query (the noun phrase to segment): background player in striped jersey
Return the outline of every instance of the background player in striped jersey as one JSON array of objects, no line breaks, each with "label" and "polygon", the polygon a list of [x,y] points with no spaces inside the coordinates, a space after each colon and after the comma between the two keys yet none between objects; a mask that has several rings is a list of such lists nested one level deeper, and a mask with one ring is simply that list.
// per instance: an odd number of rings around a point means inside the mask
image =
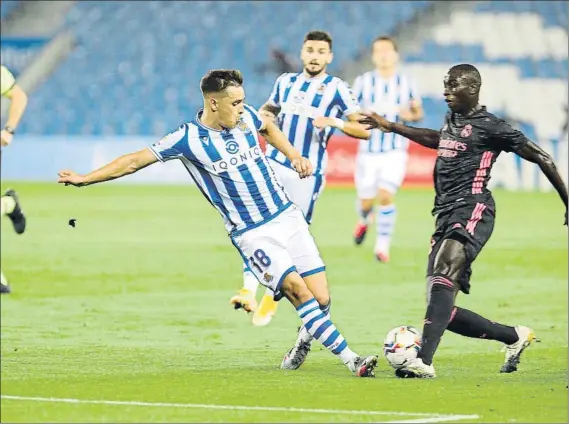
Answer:
[{"label": "background player in striped jersey", "polygon": [[[303,157],[309,158],[315,168],[313,176],[300,180],[286,156],[270,145],[266,153],[271,160],[271,165],[294,203],[299,206],[305,216],[307,223],[311,223],[315,204],[325,185],[325,173],[327,162],[326,146],[334,128],[338,128],[348,135],[359,138],[368,138],[370,133],[357,122],[359,107],[347,84],[339,78],[327,74],[326,69],[333,59],[331,35],[322,31],[311,31],[305,36],[301,52],[303,71],[298,73],[286,73],[279,76],[275,83],[270,97],[260,110],[263,115],[276,120],[279,127],[297,149],[301,152]],[[244,285],[240,292],[229,301],[238,308],[243,306],[246,311],[255,311],[252,321],[254,325],[262,326],[268,324],[276,312],[278,303],[273,300],[274,294],[268,289],[257,310],[255,295],[259,284],[250,269],[244,269]],[[326,292],[319,297],[325,300],[324,307],[330,303]],[[341,117],[346,117],[348,121],[343,121]]]},{"label": "background player in striped jersey", "polygon": [[[0,65],[0,91],[2,96],[11,100],[8,116],[4,129],[1,130],[0,136],[2,148],[9,145],[12,141],[15,130],[19,123],[23,115],[27,105],[27,96],[25,92],[17,83],[12,73],[4,66],[4,65]],[[9,217],[17,234],[21,234],[25,231],[26,223],[26,218],[22,211],[18,197],[14,190],[9,189],[1,198],[1,215]],[[1,270],[0,273],[0,293],[9,293],[10,289],[7,280]]]},{"label": "background player in striped jersey", "polygon": [[[394,230],[397,214],[394,197],[404,179],[407,165],[408,140],[396,133],[386,133],[373,129],[369,140],[361,141],[356,161],[355,182],[357,191],[359,220],[354,231],[354,240],[357,246],[363,242],[371,220],[375,201],[379,203],[376,216],[377,233],[374,252],[377,259],[384,262],[389,262],[391,238]],[[423,116],[421,101],[414,82],[409,76],[398,70],[399,55],[395,41],[388,36],[379,36],[372,44],[372,60],[377,68],[356,77],[353,88],[362,109],[376,112],[392,122],[413,122],[421,120]]]},{"label": "background player in striped jersey", "polygon": [[270,144],[284,154],[301,179],[312,174],[312,165],[287,139],[272,120],[260,116],[256,110],[244,104],[245,95],[241,72],[234,70],[212,70],[201,80],[201,89],[204,96],[204,106],[193,119],[148,148],[118,158],[101,168],[83,176],[68,170],[59,172],[59,183],[83,186],[115,179],[133,173],[154,163],[180,159],[204,196],[222,217],[234,245],[257,278],[273,290],[277,299],[285,297],[294,305],[306,329],[359,377],[374,377],[373,370],[377,363],[377,356],[360,357],[349,348],[346,341],[331,321],[329,313],[322,312],[310,288],[327,288],[324,264],[302,213],[290,200],[270,166],[258,143],[258,134],[263,133]]}]

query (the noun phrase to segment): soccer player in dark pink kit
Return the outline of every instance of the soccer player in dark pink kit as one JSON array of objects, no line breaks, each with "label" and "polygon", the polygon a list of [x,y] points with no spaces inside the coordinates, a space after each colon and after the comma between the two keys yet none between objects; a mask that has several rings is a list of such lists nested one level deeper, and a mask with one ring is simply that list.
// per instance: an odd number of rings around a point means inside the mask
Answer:
[{"label": "soccer player in dark pink kit", "polygon": [[468,63],[451,67],[444,81],[444,96],[449,108],[443,127],[440,131],[410,127],[397,123],[390,122],[375,113],[366,113],[360,122],[368,127],[399,134],[427,147],[439,150],[434,172],[436,197],[433,214],[436,218],[436,229],[432,237],[427,270],[428,286],[428,304],[424,323],[421,348],[417,358],[404,368],[397,370],[396,375],[406,378],[435,378],[433,358],[445,329],[467,337],[501,341],[506,345],[506,358],[500,372],[509,373],[516,371],[522,353],[536,338],[532,329],[521,325],[513,327],[496,323],[463,308],[455,307],[455,300],[459,290],[468,295],[470,288],[471,265],[492,234],[495,218],[495,202],[487,187],[492,167],[501,152],[513,152],[528,161],[537,164],[558,192],[565,205],[565,225],[567,225],[567,210],[568,196],[567,189],[550,156],[521,133],[502,120],[487,111],[479,102],[481,78],[477,69]]}]

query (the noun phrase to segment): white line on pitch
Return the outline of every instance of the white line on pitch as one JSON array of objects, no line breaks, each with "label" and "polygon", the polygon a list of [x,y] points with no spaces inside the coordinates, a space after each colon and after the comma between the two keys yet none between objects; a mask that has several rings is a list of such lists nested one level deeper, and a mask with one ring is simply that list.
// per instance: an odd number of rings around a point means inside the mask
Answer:
[{"label": "white line on pitch", "polygon": [[478,415],[444,415],[432,413],[396,412],[382,411],[360,410],[318,409],[286,407],[256,406],[230,405],[203,404],[183,403],[171,403],[131,401],[95,400],[89,400],[66,398],[40,397],[32,397],[5,395],[1,395],[1,399],[11,400],[79,404],[94,404],[157,407],[184,408],[222,410],[239,410],[254,411],[285,412],[304,413],[350,415],[380,415],[425,417],[426,419],[411,421],[397,421],[400,422],[442,422],[452,420],[462,420],[479,418]]},{"label": "white line on pitch", "polygon": [[423,418],[407,420],[387,421],[383,423],[388,424],[395,423],[409,423],[407,424],[416,423],[439,423],[451,421],[468,420],[475,420],[479,418],[479,415],[441,415],[430,418]]}]

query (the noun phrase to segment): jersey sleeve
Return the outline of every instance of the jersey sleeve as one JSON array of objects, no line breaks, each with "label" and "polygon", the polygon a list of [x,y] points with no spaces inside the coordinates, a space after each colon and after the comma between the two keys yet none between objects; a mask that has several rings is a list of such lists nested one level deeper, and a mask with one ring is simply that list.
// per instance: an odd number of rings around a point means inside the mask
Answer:
[{"label": "jersey sleeve", "polygon": [[264,128],[264,123],[258,111],[252,107],[248,105],[243,105],[245,106],[245,110],[250,114],[253,121],[256,129],[258,130],[256,131],[262,131]]},{"label": "jersey sleeve", "polygon": [[164,162],[182,157],[184,149],[183,147],[183,143],[188,143],[188,128],[185,124],[180,126],[177,130],[171,132],[155,143],[148,147],[160,162]]},{"label": "jersey sleeve", "polygon": [[348,116],[354,113],[360,112],[360,107],[358,101],[356,97],[352,92],[347,83],[341,81],[338,83],[336,97],[337,95],[337,103],[343,115],[344,116]]},{"label": "jersey sleeve", "polygon": [[275,107],[281,107],[281,93],[280,95],[281,87],[281,83],[284,78],[285,74],[281,74],[277,79],[274,84],[273,89],[266,103]]},{"label": "jersey sleeve", "polygon": [[361,75],[355,78],[352,88],[353,96],[357,99],[358,103],[361,103],[363,99],[363,79]]},{"label": "jersey sleeve", "polygon": [[505,121],[501,119],[497,119],[492,125],[490,134],[489,135],[494,144],[497,144],[498,148],[504,151],[509,152],[515,151],[519,148],[526,144],[529,140],[522,132],[514,128]]},{"label": "jersey sleeve", "polygon": [[410,102],[412,102],[417,106],[422,104],[422,98],[415,79],[410,79],[409,82],[409,98]]},{"label": "jersey sleeve", "polygon": [[3,97],[15,86],[16,82],[14,75],[2,64],[0,67],[0,92]]}]

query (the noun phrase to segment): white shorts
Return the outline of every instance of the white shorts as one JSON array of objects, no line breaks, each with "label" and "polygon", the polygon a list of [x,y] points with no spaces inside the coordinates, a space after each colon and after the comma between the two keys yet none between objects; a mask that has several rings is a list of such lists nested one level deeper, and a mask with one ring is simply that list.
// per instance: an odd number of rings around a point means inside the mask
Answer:
[{"label": "white shorts", "polygon": [[408,157],[407,151],[403,150],[394,150],[382,153],[359,153],[356,160],[355,182],[358,198],[363,199],[372,199],[376,197],[379,189],[395,194],[400,187],[404,179],[406,172]]},{"label": "white shorts", "polygon": [[306,178],[301,179],[296,171],[289,168],[273,160],[270,161],[272,168],[284,187],[292,202],[299,206],[306,219],[309,224],[311,223],[315,204],[323,191],[325,184],[325,179],[323,175],[312,175]]},{"label": "white shorts", "polygon": [[269,288],[275,293],[275,300],[282,298],[281,287],[286,276],[292,272],[297,272],[304,277],[324,271],[325,266],[319,251],[311,234],[307,223],[301,211],[296,205],[292,204],[290,207],[265,224],[242,233],[231,237],[233,243],[239,251],[245,263],[249,267],[260,283]]}]

